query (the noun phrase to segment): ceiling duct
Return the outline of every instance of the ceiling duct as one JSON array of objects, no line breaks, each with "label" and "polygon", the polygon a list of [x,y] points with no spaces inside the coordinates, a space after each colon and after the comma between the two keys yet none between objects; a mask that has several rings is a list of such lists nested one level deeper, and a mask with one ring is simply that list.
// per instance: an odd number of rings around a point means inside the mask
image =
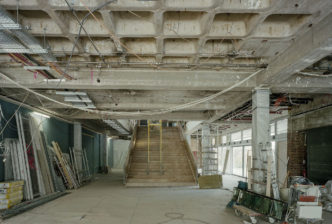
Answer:
[{"label": "ceiling duct", "polygon": [[14,21],[14,20],[6,10],[1,9],[0,12],[0,30],[3,29],[11,30],[16,29],[21,29],[21,25]]},{"label": "ceiling duct", "polygon": [[[11,29],[10,30],[11,26],[15,26],[14,24],[14,20],[11,16],[5,9],[0,6],[0,26],[1,28],[10,27],[5,29],[9,31],[13,34],[13,35],[23,43],[28,49],[24,49],[19,48],[21,52],[17,52],[16,48],[12,49],[8,48],[2,48],[3,52],[1,53],[19,53],[38,54],[43,57],[46,61],[56,61],[55,57],[40,45],[39,41],[23,29]],[[2,32],[2,38],[12,39],[9,35],[4,32]]]},{"label": "ceiling duct", "polygon": [[66,91],[56,91],[56,95],[60,95],[64,96],[64,101],[67,102],[71,103],[74,106],[78,108],[93,109],[95,109],[96,108],[93,102],[85,92]]},{"label": "ceiling duct", "polygon": [[104,122],[114,129],[115,130],[116,130],[120,133],[124,135],[129,135],[130,133],[124,128],[115,120],[103,120],[103,122]]},{"label": "ceiling duct", "polygon": [[31,53],[31,51],[32,50],[28,49],[16,40],[9,34],[5,32],[0,30],[0,53]]}]

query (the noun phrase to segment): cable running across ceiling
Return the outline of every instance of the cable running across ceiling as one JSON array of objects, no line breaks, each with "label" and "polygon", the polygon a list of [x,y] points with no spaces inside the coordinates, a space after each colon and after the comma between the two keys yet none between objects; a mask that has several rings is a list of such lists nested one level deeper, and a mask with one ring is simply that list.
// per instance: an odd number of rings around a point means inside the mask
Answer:
[{"label": "cable running across ceiling", "polygon": [[149,115],[147,116],[169,113],[175,111],[181,110],[192,107],[199,104],[209,101],[219,96],[228,92],[244,83],[258,74],[265,69],[261,69],[253,73],[247,77],[231,86],[217,93],[211,95],[191,102],[176,106],[159,110],[145,111],[132,112],[128,112],[122,111],[124,112],[117,111],[119,112],[111,111],[95,110],[83,108],[76,107],[70,104],[64,103],[39,93],[17,82],[10,78],[6,75],[0,72],[0,77],[5,79],[17,86],[25,90],[43,98],[52,102],[71,108],[80,110],[86,112],[91,113],[108,116],[122,115],[127,116],[134,116]]}]

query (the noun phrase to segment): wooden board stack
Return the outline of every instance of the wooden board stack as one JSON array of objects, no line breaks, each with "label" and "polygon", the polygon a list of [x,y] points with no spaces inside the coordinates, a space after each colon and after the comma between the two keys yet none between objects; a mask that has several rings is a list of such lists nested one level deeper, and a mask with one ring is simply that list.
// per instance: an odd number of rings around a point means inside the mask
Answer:
[{"label": "wooden board stack", "polygon": [[4,182],[0,183],[0,209],[7,209],[21,202],[23,198],[23,189],[24,181],[11,181],[9,182]]},{"label": "wooden board stack", "polygon": [[59,146],[57,142],[52,141],[53,149],[55,153],[56,157],[55,158],[56,162],[66,184],[69,189],[73,189],[73,188],[77,189],[79,187],[79,183],[67,160],[65,159]]}]

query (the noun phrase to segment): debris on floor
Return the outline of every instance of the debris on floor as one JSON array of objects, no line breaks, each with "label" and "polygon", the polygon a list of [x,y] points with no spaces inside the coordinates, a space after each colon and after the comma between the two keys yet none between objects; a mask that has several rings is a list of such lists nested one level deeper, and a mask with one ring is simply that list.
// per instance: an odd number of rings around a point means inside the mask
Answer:
[{"label": "debris on floor", "polygon": [[257,218],[259,217],[272,223],[276,221],[287,223],[296,223],[300,221],[317,223],[315,222],[323,222],[322,216],[323,208],[323,202],[327,210],[330,202],[329,199],[331,187],[331,182],[327,183],[325,187],[315,185],[308,179],[304,177],[290,177],[289,188],[284,189],[288,189],[282,193],[282,200],[280,200],[265,196],[246,189],[244,182],[239,182],[238,187],[234,188],[232,200],[227,205],[228,208],[233,208],[237,216],[242,216],[249,217],[250,223],[257,223]]},{"label": "debris on floor", "polygon": [[321,189],[322,198],[322,202],[324,206],[323,208],[325,211],[332,212],[332,180],[330,180],[326,182],[325,187],[324,185]]},{"label": "debris on floor", "polygon": [[2,211],[0,215],[1,219],[6,219],[11,217],[22,213],[29,210],[46,203],[56,199],[67,194],[69,194],[65,192],[58,192],[37,198],[33,200],[23,202],[12,207],[6,210]]},{"label": "debris on floor", "polygon": [[6,182],[0,183],[0,209],[7,209],[21,202],[23,198],[23,188],[24,182],[22,181],[9,181],[11,182]]},{"label": "debris on floor", "polygon": [[198,179],[198,181],[200,189],[217,189],[222,187],[222,176],[220,175],[207,175],[205,176],[200,176]]},{"label": "debris on floor", "polygon": [[86,181],[91,179],[91,175],[85,150],[81,153],[82,165],[81,169],[78,169],[77,154],[74,150],[69,154],[63,153],[58,143],[52,140],[52,147],[47,144],[46,138],[43,132],[39,127],[43,121],[38,120],[31,114],[26,116],[18,111],[15,115],[18,134],[18,138],[4,138],[3,145],[4,151],[3,155],[4,159],[5,175],[5,182],[0,183],[0,209],[2,210],[0,216],[5,217],[20,213],[61,196],[66,189],[77,189]]}]

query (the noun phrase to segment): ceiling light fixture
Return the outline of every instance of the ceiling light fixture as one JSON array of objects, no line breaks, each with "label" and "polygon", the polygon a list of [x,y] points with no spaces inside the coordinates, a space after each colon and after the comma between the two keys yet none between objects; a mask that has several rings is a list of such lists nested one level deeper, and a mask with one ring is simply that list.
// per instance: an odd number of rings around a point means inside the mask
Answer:
[{"label": "ceiling light fixture", "polygon": [[35,112],[35,111],[31,113],[31,115],[40,117],[49,118],[50,118],[50,116],[37,112]]}]

